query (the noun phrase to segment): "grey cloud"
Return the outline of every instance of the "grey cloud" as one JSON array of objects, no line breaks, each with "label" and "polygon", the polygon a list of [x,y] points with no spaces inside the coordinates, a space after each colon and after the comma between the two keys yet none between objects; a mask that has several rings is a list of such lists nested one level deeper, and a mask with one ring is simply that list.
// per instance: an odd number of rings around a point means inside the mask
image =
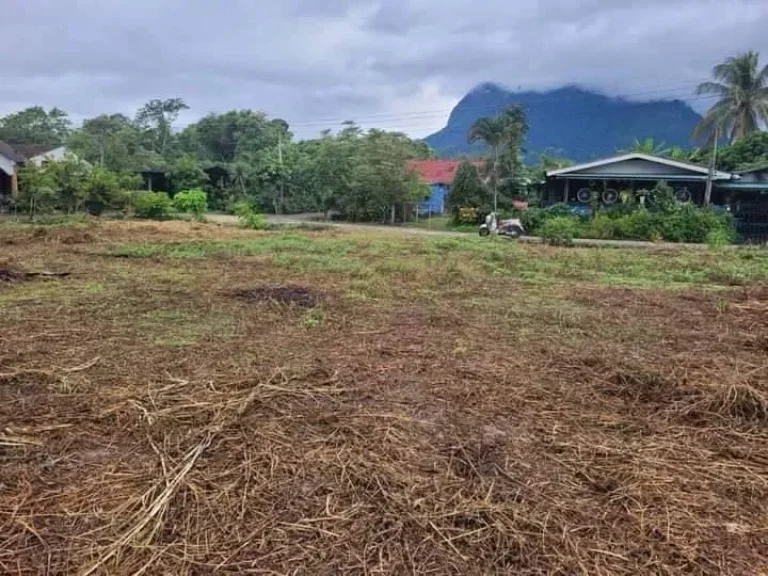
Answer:
[{"label": "grey cloud", "polygon": [[[33,104],[64,107],[77,119],[112,110],[130,114],[148,98],[163,96],[183,96],[194,109],[182,118],[189,121],[208,112],[247,107],[260,109],[296,124],[298,134],[313,134],[326,119],[358,118],[365,124],[406,130],[418,136],[441,126],[451,105],[478,82],[491,81],[522,89],[544,89],[574,82],[612,94],[667,97],[689,97],[696,82],[707,77],[712,66],[727,56],[748,49],[761,50],[768,63],[768,4],[763,0],[655,0],[616,2],[612,0],[534,0],[470,2],[461,0],[289,0],[280,4],[258,0],[229,0],[216,5],[200,0],[135,0],[126,3],[95,0],[26,0],[5,4],[0,34],[16,54],[0,67],[0,115]],[[707,102],[689,99],[699,109]]]}]

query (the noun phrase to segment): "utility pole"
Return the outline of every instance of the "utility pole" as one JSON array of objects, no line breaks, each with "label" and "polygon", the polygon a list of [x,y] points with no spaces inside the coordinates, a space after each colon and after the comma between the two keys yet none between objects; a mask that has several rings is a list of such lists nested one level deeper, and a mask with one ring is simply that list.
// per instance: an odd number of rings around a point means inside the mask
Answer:
[{"label": "utility pole", "polygon": [[718,147],[719,129],[715,128],[715,135],[713,153],[710,162],[704,200],[704,205],[707,206],[711,203],[711,198],[714,178]]},{"label": "utility pole", "polygon": [[280,190],[279,209],[278,213],[282,214],[283,209],[284,205],[284,181],[283,166],[282,143],[282,133],[278,133],[278,150],[280,170]]}]

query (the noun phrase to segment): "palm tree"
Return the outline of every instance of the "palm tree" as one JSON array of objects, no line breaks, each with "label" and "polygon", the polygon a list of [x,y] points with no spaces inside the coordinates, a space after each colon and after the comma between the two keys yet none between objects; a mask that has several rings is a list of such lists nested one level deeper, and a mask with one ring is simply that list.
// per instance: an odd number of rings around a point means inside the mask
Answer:
[{"label": "palm tree", "polygon": [[768,66],[759,68],[759,56],[757,52],[750,51],[731,58],[713,68],[713,75],[716,81],[703,82],[696,89],[696,95],[713,95],[719,97],[718,102],[711,107],[692,134],[695,139],[705,137],[710,141],[714,140],[716,132],[727,137],[730,143],[760,130],[760,124],[768,122]]},{"label": "palm tree", "polygon": [[478,119],[472,126],[469,132],[469,143],[476,143],[481,142],[491,149],[493,158],[493,163],[492,167],[493,175],[494,197],[494,212],[497,212],[498,202],[498,167],[501,148],[505,144],[508,133],[507,126],[504,118],[500,116],[495,117],[487,117]]},{"label": "palm tree", "polygon": [[660,156],[664,156],[670,153],[670,149],[666,148],[666,144],[663,142],[657,144],[653,137],[648,137],[641,141],[642,140],[635,138],[631,147],[627,149],[621,150],[621,152],[628,153],[633,153],[633,152]]},{"label": "palm tree", "polygon": [[494,117],[486,117],[478,119],[471,127],[468,137],[470,143],[476,143],[481,142],[491,149],[493,162],[492,169],[494,196],[494,213],[498,208],[499,164],[502,148],[506,146],[514,149],[515,154],[519,151],[520,145],[528,130],[528,124],[525,112],[519,105],[511,105],[500,114]]}]

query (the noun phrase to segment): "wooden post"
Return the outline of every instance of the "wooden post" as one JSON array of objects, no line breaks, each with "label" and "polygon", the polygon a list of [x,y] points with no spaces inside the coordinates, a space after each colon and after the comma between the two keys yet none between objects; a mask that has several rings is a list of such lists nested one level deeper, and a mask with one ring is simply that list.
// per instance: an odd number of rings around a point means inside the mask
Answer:
[{"label": "wooden post", "polygon": [[564,203],[568,203],[570,195],[570,191],[569,186],[570,180],[566,178],[565,180],[564,189],[564,196],[563,201]]},{"label": "wooden post", "polygon": [[18,176],[17,172],[16,167],[14,167],[14,171],[12,175],[11,176],[11,194],[15,197],[18,193]]}]

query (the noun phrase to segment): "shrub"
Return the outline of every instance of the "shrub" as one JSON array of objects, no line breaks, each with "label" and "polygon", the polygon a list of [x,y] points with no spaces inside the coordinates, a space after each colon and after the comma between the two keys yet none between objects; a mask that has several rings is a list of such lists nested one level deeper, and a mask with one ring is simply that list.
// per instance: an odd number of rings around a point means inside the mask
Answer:
[{"label": "shrub", "polygon": [[642,208],[621,216],[615,220],[615,238],[619,239],[634,240],[651,240],[658,239],[662,236],[656,228],[655,220],[647,210]]},{"label": "shrub", "polygon": [[690,204],[685,204],[678,207],[675,211],[659,216],[659,229],[664,240],[675,242],[705,243],[711,232],[721,231],[723,237],[728,237],[731,242],[736,238],[731,214],[719,214],[710,208],[703,208]]},{"label": "shrub", "polygon": [[264,215],[259,212],[252,203],[246,201],[242,201],[235,205],[235,213],[238,217],[241,227],[257,230],[262,230],[267,228],[268,224]]},{"label": "shrub", "polygon": [[173,200],[175,206],[178,211],[194,215],[196,219],[202,219],[208,210],[206,193],[202,190],[198,189],[193,189],[180,192],[176,194]]},{"label": "shrub", "polygon": [[100,215],[108,208],[114,206],[120,187],[118,175],[98,166],[93,168],[85,185],[85,207],[88,212],[93,215]]},{"label": "shrub", "polygon": [[134,204],[134,212],[137,217],[146,219],[163,220],[169,219],[173,212],[173,204],[167,193],[163,192],[145,192],[136,198]]},{"label": "shrub", "polygon": [[573,216],[573,208],[565,203],[556,203],[544,209],[545,216],[548,220],[548,218],[564,217],[569,217]]},{"label": "shrub", "polygon": [[544,210],[540,208],[532,207],[521,214],[520,219],[527,234],[532,235],[538,235],[540,229],[546,219],[546,214]]},{"label": "shrub", "polygon": [[709,232],[707,236],[707,244],[712,248],[720,248],[732,243],[734,241],[733,234],[729,231],[723,228],[717,228]]},{"label": "shrub", "polygon": [[579,234],[579,223],[577,219],[572,216],[558,216],[545,221],[539,232],[542,240],[551,245],[572,245],[574,240]]},{"label": "shrub", "polygon": [[477,208],[487,205],[490,201],[490,196],[481,179],[477,167],[470,163],[465,161],[459,167],[456,173],[453,184],[450,189],[447,199],[448,205],[453,215],[455,224],[461,223],[460,218],[460,212],[462,208],[471,206]]},{"label": "shrub", "polygon": [[600,239],[613,239],[617,237],[617,219],[613,218],[606,214],[598,214],[595,218],[590,221],[584,230],[584,236],[586,237]]}]

